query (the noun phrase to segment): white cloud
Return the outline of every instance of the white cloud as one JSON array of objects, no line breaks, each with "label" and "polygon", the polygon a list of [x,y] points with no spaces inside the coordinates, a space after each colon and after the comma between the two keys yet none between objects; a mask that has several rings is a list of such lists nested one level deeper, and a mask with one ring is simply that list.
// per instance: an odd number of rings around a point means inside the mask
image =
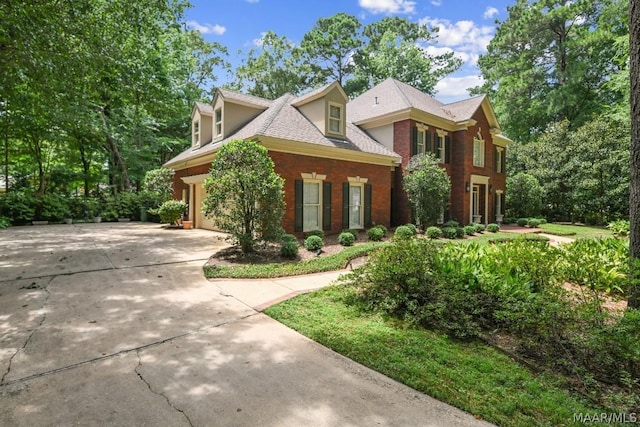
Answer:
[{"label": "white cloud", "polygon": [[490,19],[494,17],[499,14],[499,10],[497,8],[489,6],[485,11],[483,15],[483,18],[486,19]]},{"label": "white cloud", "polygon": [[485,84],[482,76],[470,75],[469,76],[455,77],[447,77],[441,80],[436,84],[435,89],[437,93],[437,98],[447,102],[453,102],[457,100],[468,98],[468,89]]},{"label": "white cloud", "polygon": [[416,1],[404,0],[358,0],[359,6],[374,14],[385,13],[412,14],[415,10]]},{"label": "white cloud", "polygon": [[442,0],[432,0],[431,3],[434,6],[438,7],[442,5]]},{"label": "white cloud", "polygon": [[188,27],[199,32],[203,34],[210,34],[221,35],[226,32],[226,27],[216,24],[215,25],[209,24],[201,24],[196,21],[191,20],[186,23]]},{"label": "white cloud", "polygon": [[479,26],[472,21],[468,20],[464,20],[453,23],[449,20],[426,17],[418,22],[432,27],[438,27],[439,31],[437,34],[437,48],[442,49],[447,48],[455,52],[456,56],[462,59],[465,64],[476,65],[479,55],[485,52],[487,47],[493,36],[495,28],[490,26]]}]

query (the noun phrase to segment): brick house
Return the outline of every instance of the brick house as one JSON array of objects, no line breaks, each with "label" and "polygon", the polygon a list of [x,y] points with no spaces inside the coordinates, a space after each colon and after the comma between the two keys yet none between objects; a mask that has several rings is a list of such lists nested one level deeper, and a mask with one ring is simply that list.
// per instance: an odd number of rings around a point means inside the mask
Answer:
[{"label": "brick house", "polygon": [[272,101],[219,88],[211,104],[196,103],[192,112],[192,146],[163,165],[174,170],[174,197],[189,202],[189,217],[197,228],[216,229],[215,220],[206,218],[199,210],[205,193],[202,186],[218,149],[229,140],[246,139],[256,141],[266,147],[275,165],[276,172],[284,178],[286,210],[283,221],[283,228],[292,234],[321,228],[328,233],[337,233],[346,228],[366,228],[376,224],[388,226],[406,223],[411,220],[407,199],[402,189],[402,173],[412,155],[428,151],[435,152],[452,179],[451,209],[442,216],[466,223],[474,221],[486,223],[500,220],[504,209],[505,171],[504,167],[505,149],[510,141],[501,134],[493,111],[485,96],[445,105],[404,83],[389,79],[350,101],[338,83],[333,83],[299,97],[288,94]]}]

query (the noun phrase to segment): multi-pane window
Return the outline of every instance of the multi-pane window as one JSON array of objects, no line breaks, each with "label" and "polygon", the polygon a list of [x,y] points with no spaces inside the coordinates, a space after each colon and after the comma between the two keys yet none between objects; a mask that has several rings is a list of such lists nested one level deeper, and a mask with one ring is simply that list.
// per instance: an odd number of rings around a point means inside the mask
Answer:
[{"label": "multi-pane window", "polygon": [[435,137],[435,155],[437,159],[438,159],[440,163],[445,163],[446,161],[445,137],[446,136],[442,135],[436,134]]},{"label": "multi-pane window", "polygon": [[504,169],[503,165],[504,161],[504,150],[501,148],[496,148],[496,163],[495,167],[496,173],[504,173]]},{"label": "multi-pane window", "polygon": [[329,106],[329,132],[336,134],[342,134],[342,106],[338,104],[330,103]]},{"label": "multi-pane window", "polygon": [[222,110],[223,109],[219,108],[215,110],[215,127],[216,137],[222,135]]},{"label": "multi-pane window", "polygon": [[199,121],[195,121],[193,125],[194,137],[194,145],[197,146],[200,144],[200,123]]},{"label": "multi-pane window", "polygon": [[480,167],[484,167],[485,163],[485,142],[481,139],[475,138],[473,144],[473,166]]},{"label": "multi-pane window", "polygon": [[305,179],[303,186],[303,231],[308,231],[322,229],[322,222],[321,215],[322,211],[321,206],[322,195],[321,194],[321,182],[317,181],[306,181]]},{"label": "multi-pane window", "polygon": [[363,227],[363,184],[353,184],[353,183],[349,185],[349,228],[355,229]]},{"label": "multi-pane window", "polygon": [[425,133],[426,133],[424,129],[417,129],[416,140],[416,151],[415,155],[424,154],[426,153],[426,148]]}]

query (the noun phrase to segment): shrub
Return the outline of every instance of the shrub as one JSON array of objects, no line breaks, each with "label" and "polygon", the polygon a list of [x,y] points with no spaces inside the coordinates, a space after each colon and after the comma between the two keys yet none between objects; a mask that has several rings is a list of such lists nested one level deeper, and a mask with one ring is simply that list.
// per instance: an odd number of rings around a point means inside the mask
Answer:
[{"label": "shrub", "polygon": [[150,213],[159,215],[162,223],[167,223],[171,225],[176,224],[185,212],[188,206],[185,202],[177,200],[168,200],[163,203],[158,209],[151,209]]},{"label": "shrub", "polygon": [[428,227],[425,234],[430,238],[433,239],[437,239],[442,237],[443,235],[443,231],[439,227],[431,226],[432,227]]},{"label": "shrub", "polygon": [[406,226],[404,227],[408,227],[411,231],[414,234],[412,235],[417,235],[417,228],[414,224],[410,223],[408,223],[404,225]]},{"label": "shrub", "polygon": [[539,221],[539,225],[547,224],[547,220],[544,218],[539,218],[538,221]]},{"label": "shrub", "polygon": [[487,230],[492,233],[496,233],[500,230],[500,226],[498,224],[492,223],[487,225]]},{"label": "shrub", "polygon": [[291,234],[283,234],[280,239],[281,243],[293,242],[297,243],[297,239],[295,235]]},{"label": "shrub", "polygon": [[323,244],[324,244],[323,240],[320,236],[316,235],[311,235],[304,240],[304,245],[307,250],[312,251],[316,251],[322,248]]},{"label": "shrub", "polygon": [[374,241],[381,241],[383,238],[385,233],[381,227],[377,226],[368,230],[368,232],[367,232],[369,240]]},{"label": "shrub", "polygon": [[354,240],[358,240],[359,230],[355,229],[347,229],[342,231],[344,233],[350,233],[354,238]]},{"label": "shrub", "polygon": [[388,231],[386,226],[382,225],[383,224],[379,224],[374,227],[374,228],[378,228],[383,231],[383,236],[386,236]]},{"label": "shrub", "polygon": [[2,216],[0,216],[0,229],[8,228],[11,225],[10,220],[9,218]]},{"label": "shrub", "polygon": [[339,235],[338,240],[341,246],[352,246],[355,241],[355,238],[353,234],[349,232],[344,232]]},{"label": "shrub", "polygon": [[464,238],[465,234],[464,228],[462,227],[458,227],[454,230],[456,230],[455,235],[456,238],[460,239]]},{"label": "shrub", "polygon": [[624,237],[629,235],[630,227],[630,220],[617,220],[608,224],[607,228],[612,231],[613,235],[617,237]]},{"label": "shrub", "polygon": [[527,218],[518,218],[516,222],[517,225],[521,227],[523,227],[527,226],[529,219]]},{"label": "shrub", "polygon": [[473,235],[475,232],[475,227],[472,225],[468,225],[464,227],[463,226],[464,233],[467,235]]},{"label": "shrub", "polygon": [[[280,251],[281,256],[288,259],[294,259],[297,257],[299,248],[297,241],[293,241],[289,240],[287,241],[283,240]],[[295,240],[295,235],[294,238]]]},{"label": "shrub", "polygon": [[517,219],[512,217],[504,217],[502,223],[505,224],[511,224],[516,223]]},{"label": "shrub", "polygon": [[476,233],[482,233],[485,231],[485,227],[484,224],[477,223],[473,223],[475,224],[472,224],[474,228]]},{"label": "shrub", "polygon": [[35,197],[32,192],[22,191],[10,191],[4,195],[0,196],[0,215],[9,218],[14,226],[28,223],[34,219],[35,215]]},{"label": "shrub", "polygon": [[459,223],[457,221],[453,220],[449,220],[443,224],[443,228],[447,228],[450,227],[455,228],[459,227]]},{"label": "shrub", "polygon": [[528,220],[527,225],[532,228],[537,228],[540,224],[540,220],[535,218],[532,218]]},{"label": "shrub", "polygon": [[456,237],[456,232],[457,228],[453,227],[443,227],[442,230],[443,236],[448,239],[455,239]]},{"label": "shrub", "polygon": [[413,237],[414,235],[413,231],[409,227],[405,226],[400,226],[396,228],[394,237],[401,240],[404,239],[409,239]]},{"label": "shrub", "polygon": [[324,237],[324,231],[322,230],[316,229],[318,230],[312,230],[304,233],[304,237],[305,239],[311,236],[316,236],[321,238],[322,240]]}]

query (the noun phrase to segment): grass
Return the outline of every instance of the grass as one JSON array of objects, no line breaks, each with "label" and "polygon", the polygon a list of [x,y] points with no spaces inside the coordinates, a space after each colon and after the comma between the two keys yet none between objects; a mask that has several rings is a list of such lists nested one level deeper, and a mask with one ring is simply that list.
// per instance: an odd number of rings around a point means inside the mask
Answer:
[{"label": "grass", "polygon": [[613,233],[609,230],[603,227],[599,227],[576,225],[569,225],[548,223],[546,224],[542,224],[538,227],[545,233],[561,236],[569,236],[576,239],[589,238],[613,237]]},{"label": "grass", "polygon": [[204,267],[205,278],[270,278],[291,276],[338,270],[345,268],[349,261],[368,254],[373,250],[385,244],[384,242],[370,242],[365,244],[348,247],[338,253],[328,255],[310,260],[297,262],[293,261],[289,262],[260,264],[224,265],[208,265]]},{"label": "grass", "polygon": [[540,236],[535,233],[528,233],[522,234],[502,232],[493,233],[486,231],[480,235],[476,233],[473,237],[459,240],[451,240],[455,243],[466,244],[475,243],[480,245],[484,245],[493,243],[519,239],[532,240],[541,240],[548,241],[549,239],[543,236]]},{"label": "grass", "polygon": [[267,314],[304,335],[356,361],[420,391],[464,410],[478,417],[503,426],[559,426],[574,425],[573,418],[576,413],[602,413],[604,409],[591,406],[582,399],[567,392],[560,381],[546,374],[534,373],[493,348],[478,342],[462,343],[431,331],[415,328],[403,322],[360,310],[354,305],[348,303],[354,296],[354,289],[344,286],[334,286],[281,303],[266,310]]}]

